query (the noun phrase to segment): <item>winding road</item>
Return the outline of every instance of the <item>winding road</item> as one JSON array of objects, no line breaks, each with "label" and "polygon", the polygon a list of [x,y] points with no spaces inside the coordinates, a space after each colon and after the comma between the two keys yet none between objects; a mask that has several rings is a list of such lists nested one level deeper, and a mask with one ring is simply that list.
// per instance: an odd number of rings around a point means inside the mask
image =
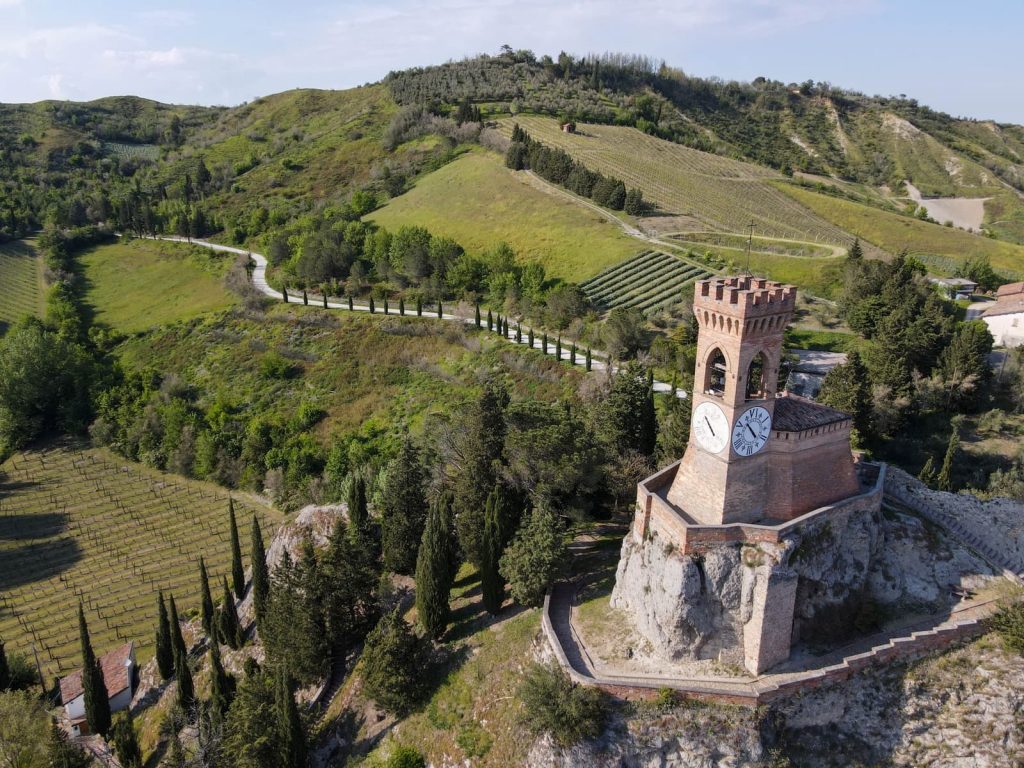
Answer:
[{"label": "winding road", "polygon": [[[149,236],[144,239],[151,239],[187,243],[215,251],[249,256],[255,264],[251,278],[252,284],[257,291],[279,301],[283,300],[282,293],[269,285],[267,278],[268,261],[264,255],[253,251],[197,239],[189,239],[177,236]],[[429,310],[425,307],[422,316],[471,325],[476,323],[473,317],[443,312],[439,317],[435,307]],[[325,306],[323,295],[308,294],[308,305],[349,311],[349,302],[340,303],[328,299]],[[518,324],[509,318],[509,334],[504,337],[507,342],[529,347],[528,336],[524,328],[523,341],[516,342],[515,334]],[[592,371],[603,371],[607,369],[607,354],[592,350]],[[674,388],[670,383],[654,380],[653,391],[660,393],[671,393]],[[560,360],[571,361],[572,355],[570,348],[571,340],[563,340]],[[577,364],[584,364],[585,347],[577,347]],[[370,312],[369,305],[352,304],[351,311]],[[301,296],[289,295],[287,301],[294,304],[305,304]],[[544,340],[537,334],[532,347],[540,350]],[[687,398],[686,392],[676,388],[676,397]],[[612,365],[612,373],[616,372],[619,367]],[[554,346],[553,342],[549,341],[549,348]],[[398,315],[393,309],[389,314]],[[379,307],[376,312],[383,313]]]}]

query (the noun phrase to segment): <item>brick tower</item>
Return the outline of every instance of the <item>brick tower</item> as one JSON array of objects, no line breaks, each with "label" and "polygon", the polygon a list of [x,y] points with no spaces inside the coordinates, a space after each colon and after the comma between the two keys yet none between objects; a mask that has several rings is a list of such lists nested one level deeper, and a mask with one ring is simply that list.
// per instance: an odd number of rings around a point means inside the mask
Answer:
[{"label": "brick tower", "polygon": [[691,432],[688,446],[668,494],[668,501],[698,524],[717,524],[758,521],[765,517],[770,506],[769,453],[783,334],[795,308],[795,287],[763,279],[741,276],[703,280],[696,284],[693,310],[699,326],[692,404]]}]

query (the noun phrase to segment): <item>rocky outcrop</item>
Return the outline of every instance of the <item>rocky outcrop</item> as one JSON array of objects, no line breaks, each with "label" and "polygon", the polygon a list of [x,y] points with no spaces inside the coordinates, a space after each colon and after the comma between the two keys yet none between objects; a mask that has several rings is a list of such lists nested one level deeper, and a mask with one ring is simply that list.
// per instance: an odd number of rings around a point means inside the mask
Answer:
[{"label": "rocky outcrop", "polygon": [[745,644],[750,655],[751,631],[764,632],[761,623],[752,621],[759,584],[796,579],[796,595],[791,628],[791,640],[820,646],[833,644],[871,627],[890,615],[936,613],[958,601],[955,591],[974,588],[995,575],[990,567],[935,527],[911,515],[854,507],[818,517],[786,533],[778,543],[723,544],[701,554],[682,555],[654,529],[641,543],[628,535],[623,543],[611,605],[626,612],[657,655],[670,659],[717,659],[741,663]]}]

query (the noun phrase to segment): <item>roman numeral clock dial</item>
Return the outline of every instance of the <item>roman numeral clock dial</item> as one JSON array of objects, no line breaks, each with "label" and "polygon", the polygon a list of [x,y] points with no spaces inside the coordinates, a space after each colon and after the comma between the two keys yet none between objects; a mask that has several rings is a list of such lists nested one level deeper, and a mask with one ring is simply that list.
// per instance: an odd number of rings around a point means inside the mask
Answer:
[{"label": "roman numeral clock dial", "polygon": [[761,450],[768,441],[771,431],[771,415],[764,407],[756,406],[745,411],[740,415],[732,429],[732,447],[738,456],[750,456]]}]

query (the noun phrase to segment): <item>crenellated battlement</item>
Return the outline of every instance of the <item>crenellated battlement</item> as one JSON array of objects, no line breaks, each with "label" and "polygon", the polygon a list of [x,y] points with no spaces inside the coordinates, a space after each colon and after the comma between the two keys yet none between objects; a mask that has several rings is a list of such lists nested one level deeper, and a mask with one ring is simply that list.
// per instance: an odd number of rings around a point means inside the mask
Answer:
[{"label": "crenellated battlement", "polygon": [[794,286],[751,276],[732,276],[728,277],[715,277],[699,281],[695,284],[694,311],[703,310],[727,315],[742,320],[758,318],[774,315],[789,315],[794,311],[796,303],[796,290]]}]

